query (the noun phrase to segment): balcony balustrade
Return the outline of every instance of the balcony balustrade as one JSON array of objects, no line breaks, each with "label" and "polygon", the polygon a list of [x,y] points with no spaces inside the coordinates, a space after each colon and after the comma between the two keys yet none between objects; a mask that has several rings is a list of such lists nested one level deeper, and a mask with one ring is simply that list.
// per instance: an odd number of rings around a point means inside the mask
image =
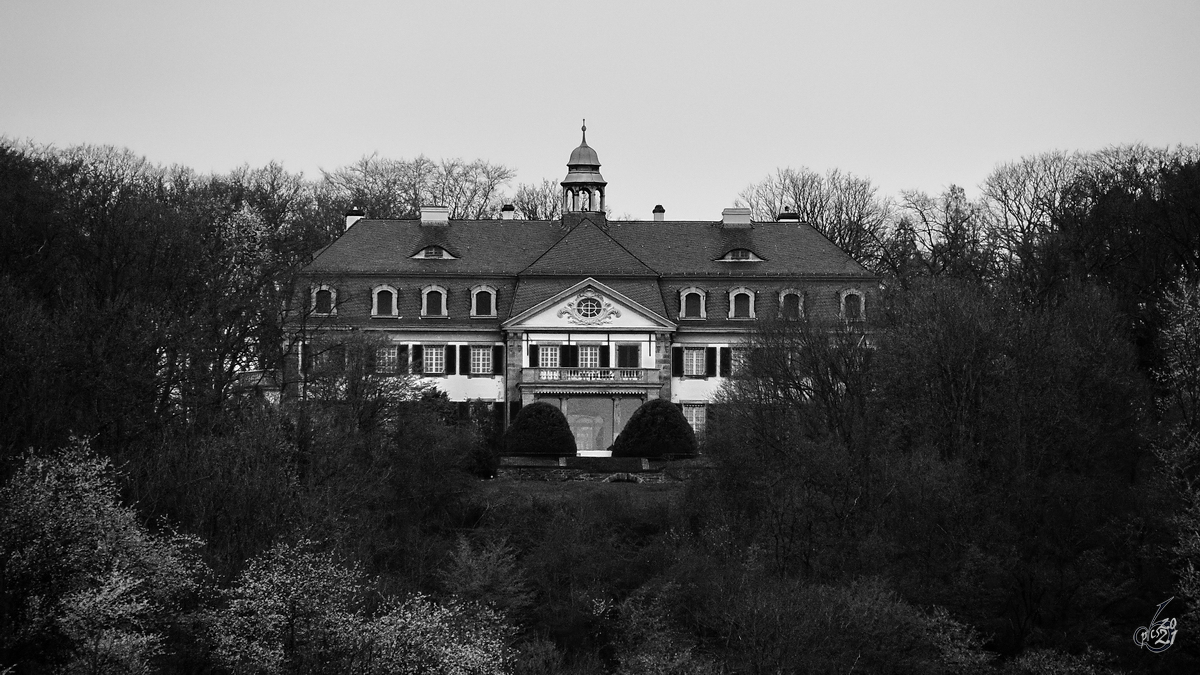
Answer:
[{"label": "balcony balustrade", "polygon": [[586,383],[590,382],[601,383],[654,383],[658,381],[659,369],[627,368],[558,368],[523,368],[522,382],[569,382]]}]

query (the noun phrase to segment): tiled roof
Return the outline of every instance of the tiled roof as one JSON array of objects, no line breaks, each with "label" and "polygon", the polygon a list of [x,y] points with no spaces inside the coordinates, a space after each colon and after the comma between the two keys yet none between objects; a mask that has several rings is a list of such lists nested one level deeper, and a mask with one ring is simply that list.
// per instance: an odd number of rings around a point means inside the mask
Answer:
[{"label": "tiled roof", "polygon": [[[311,274],[363,273],[413,275],[526,274],[584,277],[660,275],[675,276],[727,276],[731,277],[832,275],[866,277],[872,275],[811,226],[792,222],[755,223],[752,228],[724,228],[718,223],[699,221],[609,221],[605,230],[585,220],[568,233],[558,221],[491,220],[487,221],[451,221],[448,226],[423,226],[417,221],[383,220],[361,220],[315,257],[303,272]],[[429,244],[442,246],[458,260],[414,259],[410,257]],[[732,248],[748,248],[764,260],[755,262],[717,262]]]}]

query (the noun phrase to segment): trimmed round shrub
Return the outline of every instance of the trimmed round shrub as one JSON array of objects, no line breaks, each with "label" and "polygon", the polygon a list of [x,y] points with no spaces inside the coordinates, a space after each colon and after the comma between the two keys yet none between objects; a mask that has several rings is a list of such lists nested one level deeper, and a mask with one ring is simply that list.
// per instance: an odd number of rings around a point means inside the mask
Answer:
[{"label": "trimmed round shrub", "polygon": [[529,455],[574,456],[577,449],[575,439],[564,414],[555,406],[542,402],[535,402],[522,408],[504,436],[505,453],[509,455]]},{"label": "trimmed round shrub", "polygon": [[613,457],[639,457],[672,459],[697,455],[697,443],[694,432],[679,407],[664,399],[653,399],[640,406],[634,413],[612,446]]}]

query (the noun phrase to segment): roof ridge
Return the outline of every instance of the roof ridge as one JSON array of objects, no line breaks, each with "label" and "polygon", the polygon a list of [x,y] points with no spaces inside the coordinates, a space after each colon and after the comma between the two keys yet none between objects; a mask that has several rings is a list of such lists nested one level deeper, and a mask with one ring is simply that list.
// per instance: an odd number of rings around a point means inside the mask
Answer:
[{"label": "roof ridge", "polygon": [[[548,248],[531,263],[519,272],[518,275],[536,274],[535,269],[542,261],[556,252],[562,253],[570,243],[563,244],[578,232],[582,231],[589,224],[598,231],[622,253],[650,273],[656,276],[661,276],[660,272],[649,265],[643,260],[610,234],[605,228],[593,222],[588,218],[583,218],[568,230],[564,235]],[[596,272],[602,274],[605,272]]]}]

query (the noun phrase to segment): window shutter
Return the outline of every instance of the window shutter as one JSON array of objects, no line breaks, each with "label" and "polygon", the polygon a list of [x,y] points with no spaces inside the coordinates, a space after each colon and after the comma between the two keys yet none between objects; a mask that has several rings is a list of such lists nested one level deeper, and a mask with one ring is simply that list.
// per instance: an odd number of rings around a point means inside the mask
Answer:
[{"label": "window shutter", "polygon": [[599,352],[599,366],[602,368],[609,368],[611,363],[610,352],[611,348],[609,344],[606,343],[601,346]]},{"label": "window shutter", "polygon": [[684,372],[683,353],[683,347],[677,346],[672,348],[672,376],[677,377],[682,377]]},{"label": "window shutter", "polygon": [[423,346],[419,344],[413,346],[412,351],[412,372],[415,374],[423,374]]},{"label": "window shutter", "polygon": [[717,375],[717,368],[718,352],[716,347],[708,347],[706,350],[706,377],[713,377]]},{"label": "window shutter", "polygon": [[720,366],[719,375],[722,377],[729,377],[731,374],[731,349],[727,347],[721,347],[719,352]]},{"label": "window shutter", "polygon": [[376,348],[368,346],[364,355],[364,365],[366,373],[375,373],[377,365],[377,352]]},{"label": "window shutter", "polygon": [[568,367],[576,368],[579,367],[579,349],[580,349],[578,345],[570,345],[569,348],[570,361]]},{"label": "window shutter", "polygon": [[306,374],[311,372],[312,368],[312,351],[308,343],[299,343],[299,358],[302,372]]},{"label": "window shutter", "polygon": [[445,345],[445,365],[442,375],[457,374],[456,363],[456,348],[452,345]]},{"label": "window shutter", "polygon": [[537,344],[533,343],[529,343],[529,368],[535,368],[539,367],[539,349]]},{"label": "window shutter", "polygon": [[559,352],[559,366],[566,368],[572,367],[570,360],[570,345],[560,345]]},{"label": "window shutter", "polygon": [[410,371],[408,345],[402,344],[397,346],[397,373],[406,373]]},{"label": "window shutter", "polygon": [[492,357],[493,375],[504,375],[504,359],[505,347],[497,345],[492,348]]},{"label": "window shutter", "polygon": [[470,374],[471,364],[470,353],[471,347],[468,345],[463,345],[459,347],[459,374]]}]

